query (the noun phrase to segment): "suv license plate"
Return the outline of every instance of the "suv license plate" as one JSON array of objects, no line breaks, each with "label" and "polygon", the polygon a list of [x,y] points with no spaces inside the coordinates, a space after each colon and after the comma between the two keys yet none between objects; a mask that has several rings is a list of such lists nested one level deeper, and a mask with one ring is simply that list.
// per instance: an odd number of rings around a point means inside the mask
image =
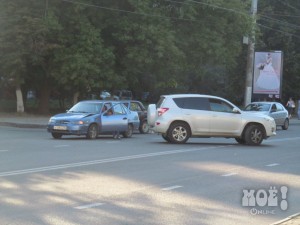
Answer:
[{"label": "suv license plate", "polygon": [[53,129],[56,130],[67,130],[67,127],[65,126],[54,126]]}]

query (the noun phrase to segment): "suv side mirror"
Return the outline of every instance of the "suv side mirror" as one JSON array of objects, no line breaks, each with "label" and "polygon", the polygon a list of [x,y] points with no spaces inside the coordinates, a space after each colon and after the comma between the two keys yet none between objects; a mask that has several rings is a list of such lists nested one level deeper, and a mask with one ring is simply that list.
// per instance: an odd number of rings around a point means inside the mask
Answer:
[{"label": "suv side mirror", "polygon": [[240,114],[240,110],[237,108],[233,108],[232,112],[233,110],[233,114],[234,113]]}]

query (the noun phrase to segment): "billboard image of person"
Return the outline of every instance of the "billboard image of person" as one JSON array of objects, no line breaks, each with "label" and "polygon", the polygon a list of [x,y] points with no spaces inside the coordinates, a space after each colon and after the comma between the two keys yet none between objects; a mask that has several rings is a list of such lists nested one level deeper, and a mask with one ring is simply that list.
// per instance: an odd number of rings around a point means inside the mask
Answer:
[{"label": "billboard image of person", "polygon": [[272,94],[279,95],[280,93],[281,82],[282,60],[282,53],[280,52],[256,52],[255,55],[254,70],[253,89],[253,93],[256,94]]}]

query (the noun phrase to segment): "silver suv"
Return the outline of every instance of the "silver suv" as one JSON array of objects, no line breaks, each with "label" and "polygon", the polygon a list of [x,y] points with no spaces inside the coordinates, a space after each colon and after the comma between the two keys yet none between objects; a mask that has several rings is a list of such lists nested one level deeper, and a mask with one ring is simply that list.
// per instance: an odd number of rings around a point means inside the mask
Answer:
[{"label": "silver suv", "polygon": [[156,106],[155,104],[148,105],[148,123],[152,128],[153,131],[162,135],[165,140],[171,143],[184,143],[191,137],[214,137],[235,138],[236,141],[241,144],[254,145],[260,145],[264,139],[276,135],[276,125],[274,119],[266,115],[258,115],[245,112],[241,110],[236,106],[230,102],[222,98],[214,96],[194,94],[179,94],[175,95],[162,95]]}]

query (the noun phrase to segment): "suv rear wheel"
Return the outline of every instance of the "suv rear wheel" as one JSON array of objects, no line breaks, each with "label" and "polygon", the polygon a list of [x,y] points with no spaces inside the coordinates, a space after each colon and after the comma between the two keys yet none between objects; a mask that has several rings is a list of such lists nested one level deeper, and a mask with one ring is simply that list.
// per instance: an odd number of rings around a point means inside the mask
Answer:
[{"label": "suv rear wheel", "polygon": [[236,141],[240,144],[245,144],[245,140],[242,138],[235,138]]},{"label": "suv rear wheel", "polygon": [[245,133],[245,141],[247,145],[260,145],[262,142],[264,138],[264,131],[262,127],[257,125],[251,125],[247,127]]},{"label": "suv rear wheel", "polygon": [[162,136],[162,138],[168,142],[171,142],[167,135],[165,134],[160,135]]},{"label": "suv rear wheel", "polygon": [[181,122],[176,122],[172,124],[171,125],[168,130],[167,136],[168,140],[172,143],[181,144],[185,143],[190,138],[191,134],[189,126],[185,123]]}]

